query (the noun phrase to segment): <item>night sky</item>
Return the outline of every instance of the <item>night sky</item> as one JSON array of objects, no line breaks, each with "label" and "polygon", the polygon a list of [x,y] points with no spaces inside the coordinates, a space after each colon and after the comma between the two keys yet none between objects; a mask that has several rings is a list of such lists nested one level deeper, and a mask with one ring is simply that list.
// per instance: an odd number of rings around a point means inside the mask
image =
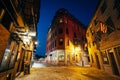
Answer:
[{"label": "night sky", "polygon": [[37,50],[36,54],[38,54],[44,56],[46,52],[46,38],[48,29],[52,21],[53,17],[54,17],[57,10],[61,8],[65,8],[66,9],[76,18],[81,22],[87,26],[89,23],[92,17],[94,12],[95,12],[96,7],[98,3],[98,0],[41,0],[40,15],[39,24],[38,22],[37,29],[38,35],[37,39],[39,44],[37,46]]}]

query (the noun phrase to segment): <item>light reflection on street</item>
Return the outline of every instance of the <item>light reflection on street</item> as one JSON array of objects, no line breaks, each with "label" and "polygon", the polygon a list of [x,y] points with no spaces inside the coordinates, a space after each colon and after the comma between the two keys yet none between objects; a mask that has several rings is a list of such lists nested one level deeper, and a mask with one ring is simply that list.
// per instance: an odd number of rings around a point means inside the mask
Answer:
[{"label": "light reflection on street", "polygon": [[113,75],[110,74],[97,69],[92,67],[87,67],[71,66],[50,66],[44,67],[45,65],[42,65],[42,63],[35,63],[34,66],[36,65],[36,67],[39,66],[39,67],[43,67],[43,68],[31,68],[31,70],[29,75],[20,75],[14,80],[120,80],[120,77]]},{"label": "light reflection on street", "polygon": [[34,62],[32,66],[34,68],[39,68],[44,67],[46,66],[42,63]]}]

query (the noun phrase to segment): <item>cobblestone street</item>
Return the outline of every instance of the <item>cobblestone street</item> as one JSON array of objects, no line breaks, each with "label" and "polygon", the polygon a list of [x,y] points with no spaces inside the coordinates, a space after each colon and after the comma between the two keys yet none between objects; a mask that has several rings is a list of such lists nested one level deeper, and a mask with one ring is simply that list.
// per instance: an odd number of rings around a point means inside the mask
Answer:
[{"label": "cobblestone street", "polygon": [[30,75],[25,75],[25,76],[22,74],[15,79],[16,80],[120,80],[120,77],[113,75],[109,75],[111,74],[106,73],[94,68],[90,68],[86,67],[82,68],[84,67],[72,66],[54,66],[44,67],[46,66],[43,67],[31,68],[31,71]]}]

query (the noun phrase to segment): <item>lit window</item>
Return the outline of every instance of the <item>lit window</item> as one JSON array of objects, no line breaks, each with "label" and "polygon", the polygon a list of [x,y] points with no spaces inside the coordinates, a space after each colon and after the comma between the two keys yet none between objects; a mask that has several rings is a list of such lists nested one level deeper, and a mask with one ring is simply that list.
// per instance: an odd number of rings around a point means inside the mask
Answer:
[{"label": "lit window", "polygon": [[60,46],[63,45],[63,41],[62,37],[59,41],[59,44]]},{"label": "lit window", "polygon": [[76,46],[78,44],[76,40],[75,43]]},{"label": "lit window", "polygon": [[66,25],[67,23],[67,18],[65,21]]},{"label": "lit window", "polygon": [[60,39],[60,42],[64,41],[62,40],[64,39]]},{"label": "lit window", "polygon": [[61,17],[60,19],[60,23],[64,22],[63,21]]}]

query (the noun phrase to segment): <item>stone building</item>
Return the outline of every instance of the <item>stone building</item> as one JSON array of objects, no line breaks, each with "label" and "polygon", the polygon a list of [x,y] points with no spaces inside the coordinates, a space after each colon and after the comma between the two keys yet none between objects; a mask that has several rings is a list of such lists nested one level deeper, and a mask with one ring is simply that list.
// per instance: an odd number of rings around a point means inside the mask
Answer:
[{"label": "stone building", "polygon": [[50,26],[47,34],[46,52],[47,56],[47,60],[49,63],[56,64],[60,64],[64,65],[68,64],[81,63],[82,66],[82,61],[84,65],[88,64],[89,63],[88,60],[88,56],[86,52],[84,51],[85,35],[85,29],[83,24],[77,20],[74,16],[69,13],[66,9],[62,8],[63,9],[59,9],[56,13]]},{"label": "stone building", "polygon": [[[40,1],[41,0],[30,1],[32,0],[0,0],[0,80],[14,80],[16,75],[23,71],[24,71],[25,74],[29,73],[30,67],[31,56],[33,52],[34,48],[34,43],[36,39],[36,28],[38,21],[39,17]],[[26,66],[27,64],[27,68]]]},{"label": "stone building", "polygon": [[120,75],[120,36],[119,38],[120,34],[120,1],[118,0],[101,0],[99,3],[97,8],[90,22],[86,32],[86,36],[88,44],[88,49],[90,58],[90,62],[91,66],[98,68],[107,72],[110,73],[117,75]]}]

